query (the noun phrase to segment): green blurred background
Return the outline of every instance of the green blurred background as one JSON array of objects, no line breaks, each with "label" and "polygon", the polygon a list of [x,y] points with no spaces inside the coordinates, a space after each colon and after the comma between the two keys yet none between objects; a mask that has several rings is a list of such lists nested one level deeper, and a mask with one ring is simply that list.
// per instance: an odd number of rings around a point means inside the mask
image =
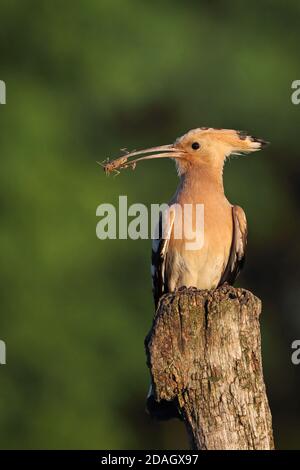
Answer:
[{"label": "green blurred background", "polygon": [[125,171],[116,178],[106,178],[96,162],[110,156],[118,156],[120,147],[140,148],[169,143],[190,128],[205,126],[244,129],[273,143],[264,152],[230,161],[225,170],[225,186],[229,199],[243,207],[248,217],[249,229],[248,261],[238,283],[257,294],[263,301],[262,330],[264,370],[273,417],[276,443],[278,448],[300,448],[300,368],[291,364],[291,342],[300,337],[299,263],[300,259],[298,210],[300,197],[299,133],[300,107],[291,103],[291,82],[300,78],[299,41],[299,0],[205,1],[86,0],[61,2],[1,0],[0,57],[0,78],[7,84],[7,105],[0,106],[1,196],[1,299],[0,338],[7,344],[7,365],[0,367],[0,448],[186,448],[187,440],[182,425],[176,421],[162,424],[151,421],[144,411],[148,380],[143,341],[150,327],[153,314],[150,272],[150,241],[101,241],[96,238],[96,208],[101,202],[117,203],[119,195],[128,195],[128,202],[167,202],[175,190],[177,178],[173,163],[167,160],[142,163],[135,172]]}]

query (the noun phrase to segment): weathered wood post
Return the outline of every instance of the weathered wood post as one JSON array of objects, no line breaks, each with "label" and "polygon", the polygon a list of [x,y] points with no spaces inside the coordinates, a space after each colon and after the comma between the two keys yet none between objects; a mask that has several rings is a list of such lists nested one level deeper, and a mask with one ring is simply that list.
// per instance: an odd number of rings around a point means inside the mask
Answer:
[{"label": "weathered wood post", "polygon": [[243,289],[225,285],[213,291],[204,291],[183,288],[174,293],[165,295],[161,300],[150,332],[145,341],[147,358],[155,393],[155,399],[173,401],[188,431],[192,448],[213,450],[218,449],[268,450],[274,448],[272,428],[272,420],[265,389],[262,366],[259,317],[261,310],[261,301],[250,292]]}]

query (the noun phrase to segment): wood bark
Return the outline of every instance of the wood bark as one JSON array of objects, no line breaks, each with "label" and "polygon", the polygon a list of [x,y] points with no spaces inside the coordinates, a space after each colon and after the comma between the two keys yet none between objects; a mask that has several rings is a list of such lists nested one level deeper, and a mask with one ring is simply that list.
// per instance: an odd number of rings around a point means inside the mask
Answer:
[{"label": "wood bark", "polygon": [[261,311],[261,301],[250,292],[243,289],[225,285],[213,291],[202,291],[192,288],[182,288],[174,293],[164,295],[160,301],[152,327],[145,341],[148,366],[150,370],[156,402],[172,401],[177,406],[180,417],[184,422],[190,438],[192,448],[214,450],[220,449],[259,450],[274,449],[271,414],[267,398],[263,375],[259,318]]}]

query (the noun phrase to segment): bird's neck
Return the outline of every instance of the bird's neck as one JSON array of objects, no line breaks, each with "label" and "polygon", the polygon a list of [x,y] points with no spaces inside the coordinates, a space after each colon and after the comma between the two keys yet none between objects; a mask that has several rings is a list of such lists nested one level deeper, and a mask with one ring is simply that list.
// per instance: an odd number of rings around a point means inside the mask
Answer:
[{"label": "bird's neck", "polygon": [[214,194],[215,196],[219,195],[224,197],[223,172],[223,167],[217,168],[206,165],[200,166],[189,168],[185,173],[180,176],[180,182],[178,190],[180,192],[189,193],[192,198],[199,196],[203,196],[205,194]]}]

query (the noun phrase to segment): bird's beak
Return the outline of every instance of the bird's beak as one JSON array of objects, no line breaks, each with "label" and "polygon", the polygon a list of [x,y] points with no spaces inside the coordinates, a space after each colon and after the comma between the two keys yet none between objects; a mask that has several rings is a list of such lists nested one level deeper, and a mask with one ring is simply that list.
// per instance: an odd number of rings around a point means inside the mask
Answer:
[{"label": "bird's beak", "polygon": [[127,163],[135,163],[142,160],[145,160],[161,158],[180,158],[182,153],[172,144],[168,144],[170,145],[166,145],[135,151],[125,154],[126,159],[136,156],[146,154],[152,154],[145,156],[136,158]]}]

